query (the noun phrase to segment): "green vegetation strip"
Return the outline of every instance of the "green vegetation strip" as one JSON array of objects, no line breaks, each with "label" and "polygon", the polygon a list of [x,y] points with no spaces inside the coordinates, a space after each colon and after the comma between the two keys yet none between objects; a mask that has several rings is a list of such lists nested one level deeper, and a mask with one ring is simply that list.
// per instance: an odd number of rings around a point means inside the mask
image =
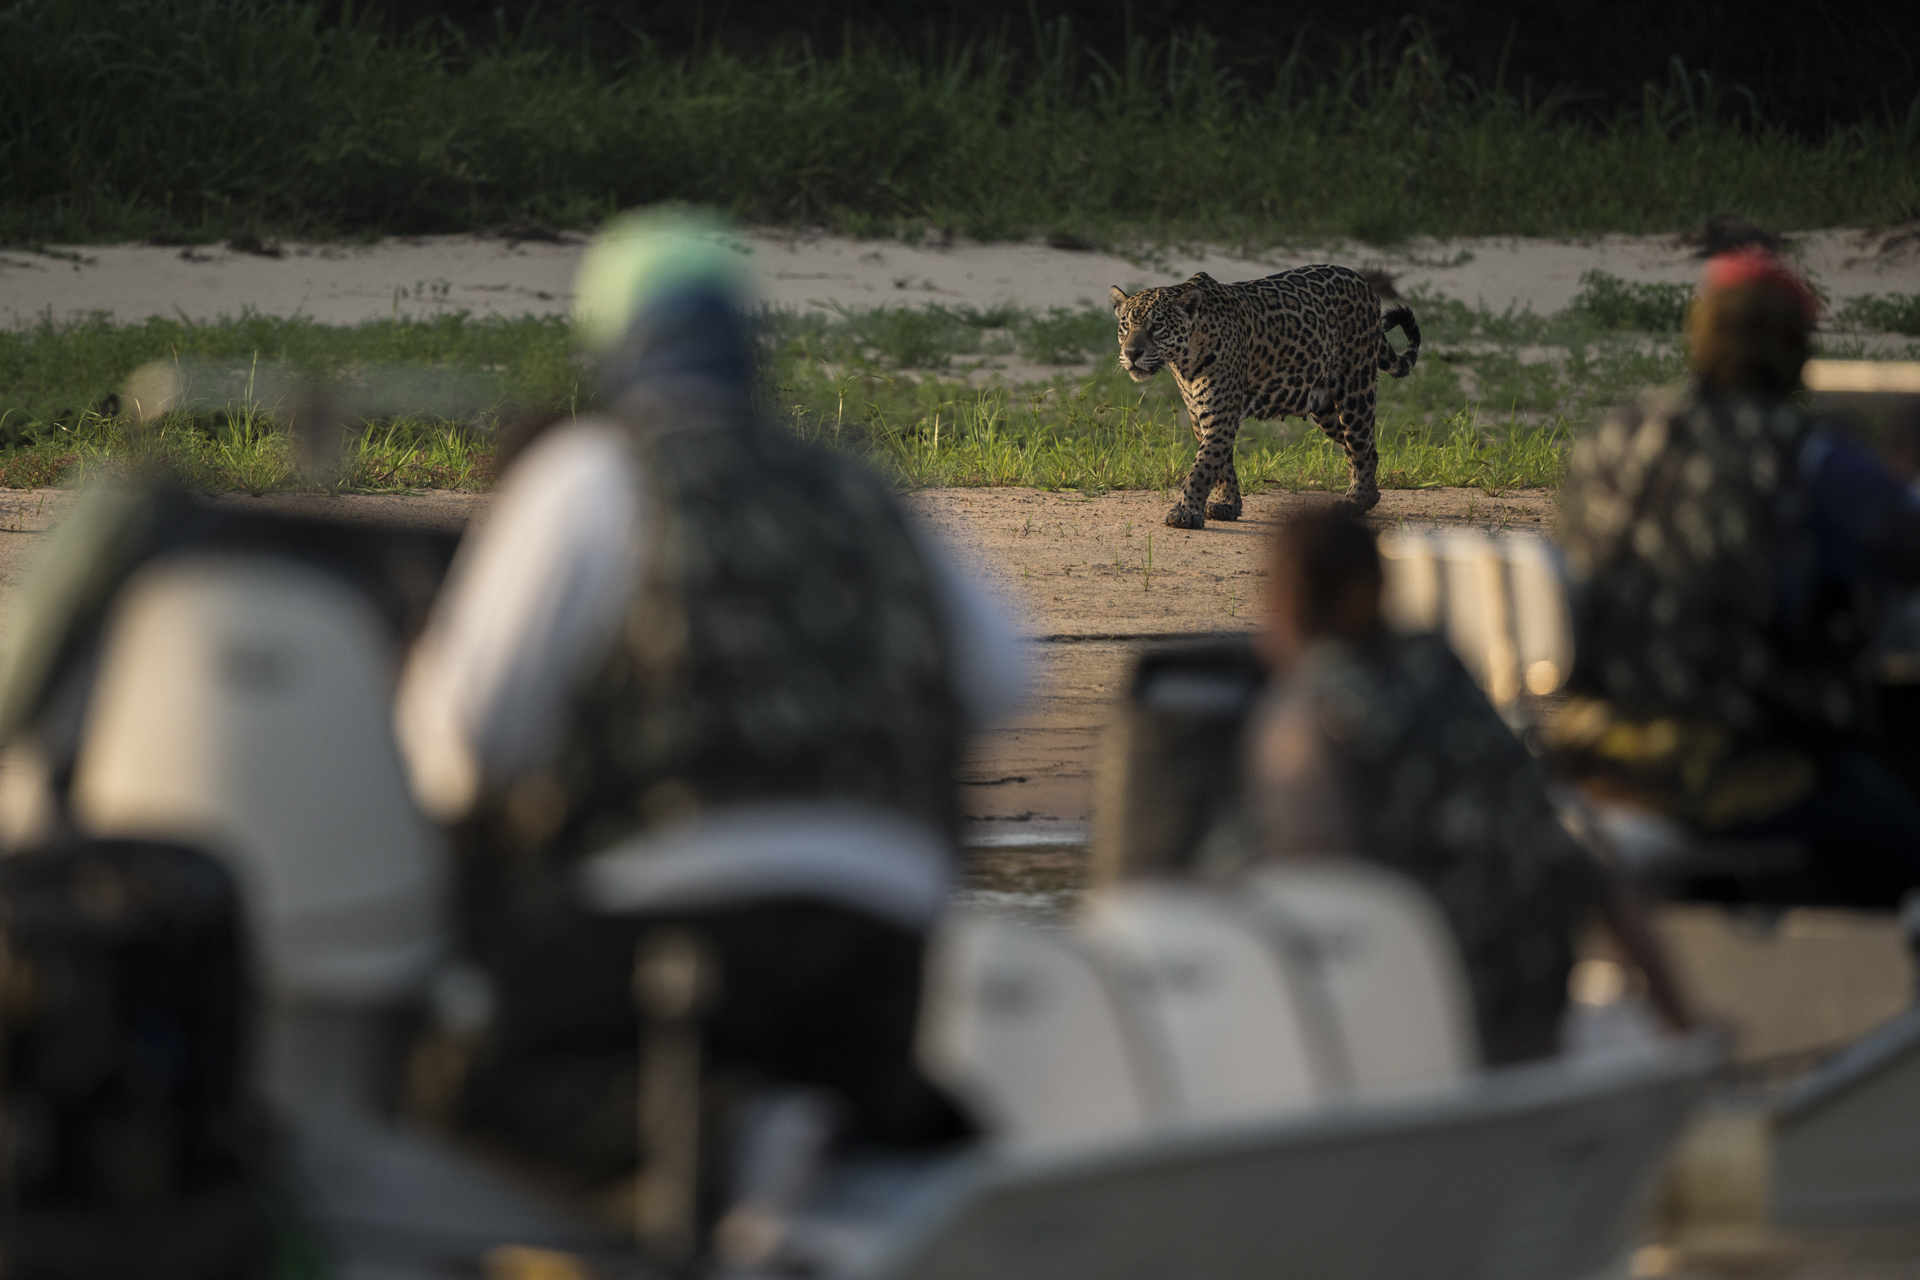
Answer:
[{"label": "green vegetation strip", "polygon": [[1890,332],[1920,337],[1920,294],[1896,294],[1861,295],[1848,300],[1834,316],[1836,326],[1849,329]]},{"label": "green vegetation strip", "polygon": [[[163,320],[118,326],[108,318],[0,332],[0,487],[68,483],[103,469],[161,461],[201,488],[256,491],[323,487],[378,491],[491,485],[501,425],[590,411],[590,383],[560,318],[385,320],[345,328],[251,315],[205,325]],[[1113,363],[1114,325],[1106,310],[932,307],[765,312],[760,323],[764,404],[790,431],[866,458],[907,486],[1024,485],[1057,489],[1170,488],[1184,475],[1194,448],[1170,377],[1136,386]],[[1612,405],[1684,375],[1678,328],[1684,287],[1631,284],[1595,272],[1565,313],[1494,311],[1419,291],[1409,299],[1423,327],[1424,352],[1412,377],[1380,381],[1380,482],[1387,487],[1474,486],[1490,489],[1555,485],[1569,441]],[[308,468],[260,390],[275,378],[353,389],[386,386],[410,394],[409,413],[360,414],[338,460]],[[1344,458],[1311,424],[1291,420],[1244,427],[1237,462],[1249,488],[1342,489]],[[133,370],[151,362],[219,372],[215,400],[138,427],[119,401]],[[1829,333],[1824,355],[1920,357],[1920,343],[1898,351]],[[1895,294],[1880,300],[1898,316],[1915,298]],[[469,403],[456,411],[448,387]]]},{"label": "green vegetation strip", "polygon": [[472,230],[528,218],[587,226],[616,208],[666,199],[703,201],[755,222],[825,226],[852,233],[959,234],[987,238],[1049,233],[1063,244],[1191,239],[1260,245],[1290,236],[1348,235],[1377,243],[1412,234],[1544,234],[1678,230],[1724,210],[1776,227],[1882,224],[1910,217],[1920,202],[1920,99],[1889,101],[1884,116],[1809,139],[1753,119],[1737,90],[1679,66],[1638,105],[1601,121],[1571,108],[1572,94],[1521,95],[1459,75],[1435,46],[1417,36],[1388,51],[1362,45],[1337,64],[1280,64],[1257,91],[1222,63],[1205,35],[1134,47],[1115,64],[1083,55],[1064,24],[1041,30],[1032,49],[985,42],[926,57],[870,51],[667,58],[638,38],[629,50],[599,50],[596,62],[535,48],[472,49],[444,31],[390,40],[322,5],[270,0],[10,0],[0,21],[0,242]]}]

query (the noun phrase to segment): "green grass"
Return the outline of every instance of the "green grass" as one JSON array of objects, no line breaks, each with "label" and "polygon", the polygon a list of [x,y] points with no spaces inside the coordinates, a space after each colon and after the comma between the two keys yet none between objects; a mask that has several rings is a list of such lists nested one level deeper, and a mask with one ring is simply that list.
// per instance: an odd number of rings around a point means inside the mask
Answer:
[{"label": "green grass", "polygon": [[[787,419],[803,437],[858,452],[905,487],[1030,486],[1056,490],[1177,489],[1193,459],[1194,443],[1174,414],[1157,406],[1119,403],[1100,397],[1098,385],[1019,396],[986,392],[939,406],[910,423],[873,412],[853,427],[799,411]],[[1487,430],[1471,406],[1438,423],[1398,422],[1385,424],[1379,435],[1379,483],[1388,489],[1475,485],[1489,490],[1553,485],[1559,477],[1566,440],[1563,426]],[[1239,438],[1236,461],[1244,489],[1345,490],[1348,478],[1344,458],[1319,432],[1249,422]]]},{"label": "green grass", "polygon": [[1891,293],[1859,296],[1850,299],[1834,313],[1832,324],[1837,328],[1860,331],[1897,333],[1909,336],[1920,336],[1920,293]]},{"label": "green grass", "polygon": [[1389,50],[1364,45],[1336,64],[1281,64],[1259,92],[1219,62],[1206,35],[1134,47],[1115,65],[1083,55],[1063,25],[1045,29],[1031,50],[984,42],[926,58],[853,47],[831,56],[801,50],[744,60],[718,51],[674,60],[640,42],[591,64],[540,48],[473,49],[444,34],[390,39],[290,0],[13,0],[0,8],[0,241],[445,231],[490,227],[523,217],[588,226],[615,208],[665,199],[702,201],[754,222],[827,226],[856,234],[1053,235],[1085,243],[1252,242],[1335,235],[1381,242],[1412,234],[1676,231],[1723,210],[1778,228],[1892,222],[1920,207],[1920,100],[1890,103],[1884,117],[1808,139],[1738,115],[1738,93],[1682,68],[1635,107],[1600,121],[1569,110],[1570,95],[1522,96],[1471,82],[1418,35]]},{"label": "green grass", "polygon": [[[490,485],[496,426],[505,415],[564,415],[593,407],[588,381],[560,318],[474,318],[462,314],[338,327],[253,315],[201,325],[160,319],[120,326],[105,318],[0,331],[0,487],[63,483],[106,469],[159,459],[200,487],[254,490],[321,486],[376,490]],[[760,326],[765,406],[795,433],[868,458],[904,485],[1017,485],[1085,489],[1173,487],[1192,460],[1193,446],[1171,378],[1134,385],[1113,362],[1113,318],[1103,309],[933,306],[764,312]],[[1554,485],[1567,444],[1613,405],[1684,376],[1683,351],[1666,293],[1644,307],[1624,281],[1592,273],[1569,310],[1551,315],[1487,308],[1416,290],[1409,298],[1424,333],[1423,355],[1412,377],[1380,380],[1381,484],[1392,488],[1474,484],[1489,489]],[[1314,426],[1293,420],[1244,426],[1238,462],[1249,488],[1342,489],[1345,462]],[[265,389],[323,378],[366,408],[339,464],[322,477],[303,472]],[[135,368],[153,360],[224,376],[203,379],[198,406],[141,430],[113,402]],[[1829,339],[1825,355],[1868,356],[1860,340]]]},{"label": "green grass", "polygon": [[282,364],[309,377],[336,378],[379,368],[460,369],[491,386],[496,401],[557,411],[577,402],[585,393],[585,372],[572,356],[567,322],[559,317],[473,318],[465,314],[374,321],[352,326],[331,326],[303,319],[248,315],[206,323],[155,318],[124,325],[103,314],[75,323],[41,322],[22,329],[0,329],[0,445],[38,427],[75,422],[88,410],[98,410],[120,391],[135,368],[154,360],[224,364],[243,369],[255,363]]},{"label": "green grass", "polygon": [[401,419],[367,427],[350,439],[336,468],[320,478],[307,474],[288,434],[266,414],[242,411],[212,421],[173,414],[144,427],[127,420],[88,414],[72,425],[58,427],[26,444],[0,450],[0,489],[79,483],[92,478],[159,466],[195,489],[259,494],[293,489],[368,492],[410,492],[429,488],[474,489],[489,487],[494,480],[492,443],[457,424],[439,420]]}]

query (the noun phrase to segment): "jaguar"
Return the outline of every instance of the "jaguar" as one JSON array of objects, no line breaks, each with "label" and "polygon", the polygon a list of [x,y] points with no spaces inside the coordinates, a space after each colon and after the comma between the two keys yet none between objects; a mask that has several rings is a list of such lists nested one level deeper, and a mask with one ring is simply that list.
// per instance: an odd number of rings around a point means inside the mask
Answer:
[{"label": "jaguar", "polygon": [[[1230,522],[1242,514],[1242,497],[1234,459],[1235,440],[1243,420],[1309,416],[1345,452],[1350,476],[1345,502],[1358,514],[1378,502],[1375,420],[1378,373],[1407,377],[1417,361],[1421,338],[1413,310],[1401,304],[1382,313],[1381,300],[1364,277],[1348,268],[1320,263],[1253,280],[1222,284],[1203,271],[1176,286],[1143,288],[1130,295],[1115,285],[1109,293],[1118,324],[1119,362],[1134,381],[1143,383],[1168,367],[1182,394],[1199,451],[1165,523],[1176,528],[1202,529],[1207,518]],[[1396,353],[1386,335],[1397,327],[1407,344]]]}]

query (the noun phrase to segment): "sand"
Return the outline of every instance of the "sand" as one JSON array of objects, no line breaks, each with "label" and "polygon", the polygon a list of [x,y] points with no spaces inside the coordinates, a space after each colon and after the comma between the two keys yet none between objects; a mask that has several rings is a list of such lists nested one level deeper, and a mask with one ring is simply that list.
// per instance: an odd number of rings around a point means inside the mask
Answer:
[{"label": "sand", "polygon": [[[1134,258],[1019,243],[856,241],[834,235],[755,231],[742,236],[768,301],[783,307],[941,302],[982,307],[1008,301],[1030,308],[1100,304],[1110,285],[1164,284],[1205,269],[1220,280],[1244,279],[1311,262],[1381,265],[1403,291],[1423,285],[1460,300],[1552,312],[1571,302],[1582,273],[1597,268],[1634,281],[1692,282],[1701,268],[1693,250],[1669,236],[1419,239],[1388,248],[1344,242],[1299,245],[1253,256],[1202,248],[1167,248]],[[390,239],[368,246],[288,242],[274,258],[215,246],[185,249],[138,244],[54,247],[52,253],[0,250],[0,324],[21,325],[49,316],[62,321],[102,311],[128,322],[155,316],[201,321],[248,311],[337,323],[465,311],[478,315],[559,314],[571,304],[571,278],[585,242],[571,235],[558,242],[517,242],[474,235]],[[1835,229],[1796,235],[1794,254],[1836,303],[1861,293],[1920,291],[1920,235]]]},{"label": "sand", "polygon": [[[931,527],[961,565],[1008,603],[1022,633],[1044,642],[1127,640],[1245,630],[1254,625],[1262,593],[1262,552],[1268,535],[1293,509],[1332,500],[1332,495],[1267,492],[1248,497],[1244,519],[1195,531],[1170,529],[1161,523],[1172,495],[1120,490],[1096,497],[1015,488],[929,490],[905,495],[906,504]],[[492,494],[434,491],[413,495],[225,494],[214,502],[350,521],[453,531],[487,511]],[[1491,495],[1475,489],[1386,490],[1372,518],[1380,528],[1459,524],[1545,529],[1553,520],[1552,496],[1545,490],[1520,490]],[[33,555],[78,497],[75,489],[0,490],[0,645],[14,622],[8,601]]]}]

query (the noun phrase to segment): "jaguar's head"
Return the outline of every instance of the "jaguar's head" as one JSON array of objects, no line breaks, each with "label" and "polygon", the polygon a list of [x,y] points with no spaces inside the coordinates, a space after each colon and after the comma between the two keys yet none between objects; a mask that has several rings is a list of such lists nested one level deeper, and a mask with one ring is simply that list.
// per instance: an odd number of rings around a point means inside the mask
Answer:
[{"label": "jaguar's head", "polygon": [[1192,341],[1195,317],[1201,301],[1198,289],[1191,283],[1171,288],[1144,288],[1130,296],[1117,286],[1110,289],[1110,297],[1118,324],[1119,361],[1135,382],[1147,381],[1164,366],[1188,355]]}]

